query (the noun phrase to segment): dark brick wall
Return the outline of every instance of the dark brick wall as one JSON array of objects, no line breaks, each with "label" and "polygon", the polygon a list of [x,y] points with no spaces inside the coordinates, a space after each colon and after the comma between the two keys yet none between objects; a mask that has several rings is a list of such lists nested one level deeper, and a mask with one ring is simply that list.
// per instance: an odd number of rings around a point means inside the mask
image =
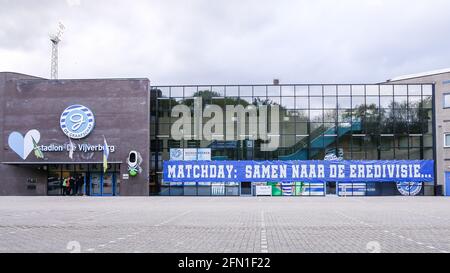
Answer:
[{"label": "dark brick wall", "polygon": [[[45,195],[47,191],[47,183],[46,185],[47,177],[46,172],[40,171],[35,168],[32,168],[24,166],[5,165],[0,163],[0,195]],[[15,81],[21,79],[40,79],[40,78],[17,73],[5,72],[0,72],[0,142],[2,146],[0,148],[0,162],[4,162],[4,154],[6,151],[5,142],[7,147],[7,136],[5,139],[4,128],[4,121],[5,123],[4,115],[7,97],[6,98],[5,88],[6,84],[11,81]],[[28,183],[31,179],[34,183]]]}]

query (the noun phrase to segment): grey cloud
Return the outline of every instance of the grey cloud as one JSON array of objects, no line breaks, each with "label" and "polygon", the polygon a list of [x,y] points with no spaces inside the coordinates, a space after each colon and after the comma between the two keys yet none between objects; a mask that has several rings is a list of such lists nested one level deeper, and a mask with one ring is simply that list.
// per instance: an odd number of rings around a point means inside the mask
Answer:
[{"label": "grey cloud", "polygon": [[46,35],[61,19],[67,27],[60,50],[60,76],[68,78],[121,77],[149,77],[154,84],[210,83],[266,83],[277,77],[283,82],[378,82],[397,75],[435,69],[450,66],[450,39],[448,35],[450,23],[450,2],[445,0],[416,1],[406,0],[376,0],[360,1],[356,0],[280,1],[239,1],[235,0],[221,1],[194,0],[190,1],[132,1],[80,0],[80,5],[70,5],[65,1],[16,1],[0,0],[0,63],[0,70],[27,69],[27,73],[47,77],[49,73],[50,46]]}]

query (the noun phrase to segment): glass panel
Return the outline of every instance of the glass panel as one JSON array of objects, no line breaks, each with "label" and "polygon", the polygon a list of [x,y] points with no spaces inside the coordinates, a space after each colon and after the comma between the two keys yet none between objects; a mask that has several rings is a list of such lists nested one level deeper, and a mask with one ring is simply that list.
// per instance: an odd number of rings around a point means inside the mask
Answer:
[{"label": "glass panel", "polygon": [[295,128],[291,128],[292,130],[292,132],[286,132],[291,134],[287,135],[283,135],[281,139],[282,141],[281,143],[283,147],[290,147],[294,145],[296,143]]},{"label": "glass panel", "polygon": [[378,108],[379,104],[379,97],[377,96],[378,97],[372,96],[367,96],[366,99],[366,103],[367,107],[373,107]]},{"label": "glass panel", "polygon": [[281,103],[280,99],[281,101],[281,98],[279,97],[268,97],[269,102],[272,104],[276,104],[280,105]]},{"label": "glass panel", "polygon": [[366,88],[366,95],[369,96],[379,96],[379,86],[377,85],[367,85]]},{"label": "glass panel", "polygon": [[324,97],[311,97],[309,98],[310,104],[310,108],[313,109],[322,109],[323,107],[322,102],[322,98]]},{"label": "glass panel", "polygon": [[308,109],[309,105],[308,98],[306,97],[296,97],[295,101],[296,105],[295,104],[296,109]]},{"label": "glass panel", "polygon": [[309,114],[308,110],[296,110],[296,114],[294,115],[296,115],[295,120],[297,122],[305,122],[309,121]]},{"label": "glass panel", "polygon": [[324,108],[327,109],[335,109],[336,107],[336,97],[324,97]]},{"label": "glass panel", "polygon": [[215,182],[211,183],[211,195],[216,196],[224,196],[225,194],[225,183],[218,182]]},{"label": "glass panel", "polygon": [[311,133],[312,133],[319,128],[323,127],[323,123],[321,122],[311,122],[310,125],[310,129]]},{"label": "glass panel", "polygon": [[171,87],[171,97],[184,97],[183,87]]},{"label": "glass panel", "polygon": [[315,86],[310,86],[310,96],[321,96],[323,95],[322,90],[322,86],[318,86],[314,85]]},{"label": "glass panel", "polygon": [[380,108],[387,108],[392,107],[393,99],[393,97],[387,96],[383,96],[385,97],[380,97]]},{"label": "glass panel", "polygon": [[341,122],[345,122],[343,123],[349,122],[351,121],[352,113],[352,111],[350,110],[339,110],[338,115],[338,121]]},{"label": "glass panel", "polygon": [[365,145],[365,138],[363,137],[352,136],[351,149],[351,159],[356,160],[360,160],[365,159],[365,150],[366,152]]},{"label": "glass panel", "polygon": [[294,92],[295,87],[293,86],[281,86],[281,90],[282,96],[286,97],[287,96],[291,97],[295,96],[295,90]]},{"label": "glass panel", "polygon": [[267,95],[270,96],[280,96],[281,94],[281,87],[279,86],[268,86],[267,91]]},{"label": "glass panel", "polygon": [[422,88],[422,95],[425,96],[431,96],[432,94],[432,85],[423,85]]},{"label": "glass panel", "polygon": [[393,94],[393,86],[391,85],[380,85],[380,95],[389,96],[389,95],[392,96]]},{"label": "glass panel", "polygon": [[408,85],[408,95],[412,95],[421,96],[421,85]]},{"label": "glass panel", "polygon": [[365,86],[361,85],[353,85],[352,88],[352,95],[355,96],[355,95],[364,96],[365,94]]},{"label": "glass panel", "polygon": [[114,195],[119,196],[120,194],[120,188],[121,182],[121,178],[119,173],[116,173],[115,176],[116,179],[115,184],[115,190]]},{"label": "glass panel", "polygon": [[394,158],[394,149],[390,148],[386,150],[382,150],[380,153],[380,160],[393,160]]},{"label": "glass panel", "polygon": [[333,109],[334,110],[324,110],[324,122],[336,122],[337,116],[337,111]]},{"label": "glass panel", "polygon": [[338,97],[338,104],[339,108],[344,109],[350,109],[351,107],[351,97]]},{"label": "glass panel", "polygon": [[409,139],[409,143],[410,147],[421,147],[421,141],[422,137],[410,137]]},{"label": "glass panel", "polygon": [[411,108],[420,108],[422,100],[422,97],[420,96],[410,96],[408,97],[409,103],[408,107]]},{"label": "glass panel", "polygon": [[397,108],[400,107],[406,107],[407,105],[408,97],[406,96],[394,96],[395,107]]},{"label": "glass panel", "polygon": [[282,97],[281,105],[287,109],[295,109],[295,98],[293,97]]},{"label": "glass panel", "polygon": [[187,196],[196,196],[197,194],[197,188],[195,184],[197,183],[193,182],[192,185],[187,183],[187,181],[184,186],[184,195]]},{"label": "glass panel", "polygon": [[338,95],[341,96],[350,96],[351,94],[351,89],[349,85],[339,85],[338,88]]},{"label": "glass panel", "polygon": [[190,97],[194,96],[197,91],[197,87],[185,87],[184,94],[186,97]]},{"label": "glass panel", "polygon": [[61,195],[62,193],[62,181],[60,169],[60,165],[50,165],[48,168],[47,187],[47,191],[48,195]]},{"label": "glass panel", "polygon": [[446,134],[445,137],[445,145],[446,147],[450,147],[450,134]]},{"label": "glass panel", "polygon": [[[297,123],[296,126],[296,135],[304,135],[308,134],[307,129],[307,123]],[[299,140],[299,137],[297,137],[297,140]]]},{"label": "glass panel", "polygon": [[320,123],[323,119],[323,110],[310,110],[310,121],[315,122],[320,121]]},{"label": "glass panel", "polygon": [[308,96],[308,86],[295,86],[296,97],[297,96]]},{"label": "glass panel", "polygon": [[450,94],[444,94],[444,107],[446,108],[450,108]]},{"label": "glass panel", "polygon": [[352,98],[352,108],[358,108],[362,106],[364,107],[365,103],[365,97],[355,96],[353,97]]},{"label": "glass panel", "polygon": [[227,184],[226,187],[226,195],[229,196],[238,196],[239,194],[239,186],[237,185]]},{"label": "glass panel", "polygon": [[162,93],[162,97],[170,97],[170,88],[168,87],[157,87],[161,92]]},{"label": "glass panel", "polygon": [[[409,154],[408,159],[413,160],[419,160],[421,159],[421,155],[420,150],[419,148],[412,148],[409,150]],[[396,155],[396,159],[400,159],[397,157],[397,153]]]},{"label": "glass panel", "polygon": [[185,193],[184,192],[183,182],[171,182],[170,185],[170,195],[173,196],[181,196]]},{"label": "glass panel", "polygon": [[424,96],[423,99],[423,106],[421,107],[426,108],[432,108],[432,97],[430,96]]},{"label": "glass panel", "polygon": [[395,85],[394,88],[394,95],[397,96],[406,96],[407,94],[407,85]]},{"label": "glass panel", "polygon": [[111,173],[105,173],[103,177],[103,195],[112,195],[113,193],[113,174]]},{"label": "glass panel", "polygon": [[[227,86],[225,90],[226,91],[226,95],[227,97],[234,96],[239,96],[239,90],[237,86]],[[250,94],[249,94],[251,97],[252,93],[251,95],[251,91],[250,89]],[[240,87],[245,89],[247,87]],[[245,91],[244,93],[246,93]]]},{"label": "glass panel", "polygon": [[330,86],[326,85],[324,87],[324,95],[327,96],[335,96],[337,91],[337,87],[333,85]]},{"label": "glass panel", "polygon": [[217,97],[221,97],[225,96],[225,88],[222,86],[213,86],[211,89],[211,91],[215,94],[212,96]]},{"label": "glass panel", "polygon": [[254,86],[254,91],[253,89],[254,94],[253,94],[256,98],[256,96],[260,96],[264,97],[267,96],[266,87],[267,86]]}]

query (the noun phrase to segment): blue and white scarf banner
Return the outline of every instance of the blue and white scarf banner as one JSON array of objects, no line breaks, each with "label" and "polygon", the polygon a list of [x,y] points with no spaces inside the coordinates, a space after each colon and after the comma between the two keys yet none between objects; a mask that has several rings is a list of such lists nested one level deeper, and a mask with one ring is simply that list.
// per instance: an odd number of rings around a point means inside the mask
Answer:
[{"label": "blue and white scarf banner", "polygon": [[301,181],[304,182],[324,182],[328,181],[345,182],[430,182],[434,181],[434,160],[375,160],[373,161],[164,161],[163,178],[164,182],[264,182],[268,181],[287,182]]}]

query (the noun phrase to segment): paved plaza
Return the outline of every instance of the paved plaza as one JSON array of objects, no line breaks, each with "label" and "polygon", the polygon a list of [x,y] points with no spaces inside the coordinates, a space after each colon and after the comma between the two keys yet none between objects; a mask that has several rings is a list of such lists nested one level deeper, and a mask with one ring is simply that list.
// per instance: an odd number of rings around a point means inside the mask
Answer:
[{"label": "paved plaza", "polygon": [[441,197],[372,197],[368,198],[308,197],[277,198],[271,197],[118,197],[111,198],[74,197],[0,197],[0,252],[127,252],[131,253],[152,252],[254,252],[258,253],[289,252],[416,252],[443,253],[450,252],[450,199]]}]

